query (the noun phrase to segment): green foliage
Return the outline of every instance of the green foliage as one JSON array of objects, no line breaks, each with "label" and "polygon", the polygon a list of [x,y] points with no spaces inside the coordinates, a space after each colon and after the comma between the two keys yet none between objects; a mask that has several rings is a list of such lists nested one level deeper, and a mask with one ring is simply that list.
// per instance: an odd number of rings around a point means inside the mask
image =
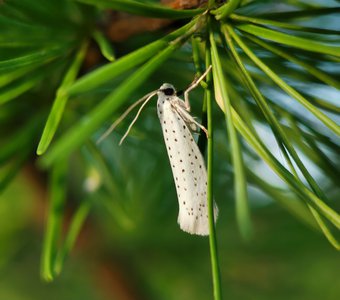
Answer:
[{"label": "green foliage", "polygon": [[[124,106],[156,88],[152,82],[157,81],[157,86],[167,79],[183,85],[212,65],[212,71],[202,85],[205,93],[202,120],[206,120],[209,133],[207,153],[208,169],[208,196],[210,211],[210,241],[215,299],[221,299],[221,282],[217,249],[217,240],[212,213],[213,183],[225,177],[226,171],[215,165],[228,165],[228,177],[233,176],[236,217],[241,234],[245,240],[250,240],[253,229],[250,215],[251,205],[248,188],[251,186],[263,191],[299,219],[322,232],[332,245],[339,250],[338,232],[340,219],[336,209],[339,205],[334,196],[339,190],[338,182],[339,174],[338,161],[340,128],[338,124],[339,105],[329,100],[329,95],[334,92],[339,99],[339,29],[332,25],[324,29],[318,17],[326,19],[339,12],[339,8],[330,8],[298,2],[287,1],[282,7],[271,1],[209,1],[206,7],[184,10],[177,10],[144,1],[93,0],[61,1],[35,0],[10,0],[0,2],[0,133],[0,162],[3,169],[0,185],[0,192],[4,189],[26,161],[31,160],[34,153],[42,157],[37,161],[51,177],[49,184],[50,203],[42,259],[41,274],[47,281],[59,274],[88,214],[97,207],[107,207],[118,226],[127,232],[135,230],[142,236],[146,233],[136,225],[133,215],[146,219],[151,207],[157,210],[158,201],[151,202],[142,207],[140,202],[145,186],[136,186],[130,189],[128,181],[132,173],[128,161],[137,169],[146,162],[134,159],[137,147],[148,149],[148,154],[161,166],[166,166],[160,145],[146,142],[159,139],[154,120],[143,121],[134,129],[130,143],[137,145],[132,152],[123,151],[124,157],[107,139],[101,146],[94,143],[112,119],[118,118]],[[112,45],[96,25],[104,16],[104,7],[136,15],[177,20],[172,27],[179,27],[169,33],[146,34],[118,45]],[[61,230],[71,174],[70,162],[77,166],[74,189],[80,200],[64,240],[61,235]],[[88,48],[94,44],[108,61],[92,70],[84,70]],[[140,176],[148,183],[148,194],[164,190],[160,183],[155,183],[157,173],[156,168]],[[214,184],[214,195],[226,196],[229,186],[225,182],[220,185]],[[264,162],[277,181],[262,178],[265,171]],[[308,87],[322,87],[325,92],[312,94]],[[124,202],[129,196],[140,201]],[[83,182],[92,182],[83,189]]]},{"label": "green foliage", "polygon": [[150,3],[147,4],[132,0],[97,0],[77,0],[77,1],[91,5],[97,6],[103,9],[106,8],[110,8],[116,10],[138,15],[143,16],[158,18],[181,19],[185,18],[192,17],[199,14],[204,12],[204,9],[184,10],[178,10],[167,8],[161,5],[157,5]]}]

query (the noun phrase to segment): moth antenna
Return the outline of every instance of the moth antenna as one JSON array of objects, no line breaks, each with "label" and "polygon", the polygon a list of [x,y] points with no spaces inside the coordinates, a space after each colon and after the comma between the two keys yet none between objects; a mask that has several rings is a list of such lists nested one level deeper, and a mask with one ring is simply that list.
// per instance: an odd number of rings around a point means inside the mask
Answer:
[{"label": "moth antenna", "polygon": [[[151,99],[157,92],[158,91],[154,91],[150,93],[149,93],[147,98],[141,106],[138,111],[135,117],[129,126],[126,132],[122,138],[121,139],[119,143],[120,146],[129,133],[132,127],[137,120],[142,110]],[[140,102],[140,101],[141,100],[137,101]]]},{"label": "moth antenna", "polygon": [[103,133],[97,141],[96,144],[98,144],[102,142],[116,127],[120,124],[131,111],[142,102],[144,101],[146,102],[153,96],[154,96],[157,91],[153,91],[144,96],[140,99],[134,103],[130,106],[128,108],[110,127]]}]

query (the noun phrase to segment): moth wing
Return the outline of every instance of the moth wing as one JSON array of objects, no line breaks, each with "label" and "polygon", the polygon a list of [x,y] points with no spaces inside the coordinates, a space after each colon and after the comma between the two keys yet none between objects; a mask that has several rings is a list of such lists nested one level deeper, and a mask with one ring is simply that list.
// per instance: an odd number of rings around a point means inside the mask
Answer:
[{"label": "moth wing", "polygon": [[[204,235],[209,235],[209,229],[207,199],[207,175],[203,157],[197,145],[187,124],[182,117],[171,105],[171,101],[165,101],[159,98],[158,105],[158,113],[162,127],[165,142],[175,182],[179,205],[179,209],[178,222],[181,229],[191,234]],[[214,212],[216,218],[218,211],[215,205]]]}]

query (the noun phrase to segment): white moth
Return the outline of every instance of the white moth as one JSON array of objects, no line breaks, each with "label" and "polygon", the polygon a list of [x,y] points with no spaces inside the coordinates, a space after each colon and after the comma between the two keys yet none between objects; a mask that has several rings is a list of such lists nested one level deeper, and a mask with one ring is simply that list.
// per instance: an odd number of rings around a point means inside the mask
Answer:
[{"label": "white moth", "polygon": [[[210,70],[210,66],[203,75],[192,83],[184,93],[185,102],[177,96],[175,88],[171,84],[165,83],[157,90],[147,95],[138,101],[125,112],[111,127],[108,132],[105,133],[100,140],[109,134],[113,129],[135,106],[144,101],[135,118],[130,125],[126,133],[122,138],[120,144],[124,140],[146,103],[156,94],[158,95],[157,108],[158,115],[161,124],[166,147],[172,170],[177,192],[179,207],[178,223],[182,230],[191,234],[204,235],[209,235],[209,226],[207,196],[207,174],[203,157],[192,135],[192,131],[197,131],[197,127],[202,129],[207,135],[206,129],[196,121],[190,114],[190,107],[188,93],[199,84]],[[216,221],[218,211],[217,206],[214,203],[214,216]]]},{"label": "white moth", "polygon": [[[157,110],[160,121],[176,187],[179,205],[179,209],[178,222],[182,230],[192,234],[205,235],[209,235],[209,229],[207,199],[207,173],[202,155],[197,145],[194,140],[191,130],[197,126],[201,127],[193,118],[189,113],[185,102],[176,96],[176,90],[172,85],[165,83],[161,87],[157,93],[158,95]],[[215,212],[217,215],[217,210],[215,207]]]}]

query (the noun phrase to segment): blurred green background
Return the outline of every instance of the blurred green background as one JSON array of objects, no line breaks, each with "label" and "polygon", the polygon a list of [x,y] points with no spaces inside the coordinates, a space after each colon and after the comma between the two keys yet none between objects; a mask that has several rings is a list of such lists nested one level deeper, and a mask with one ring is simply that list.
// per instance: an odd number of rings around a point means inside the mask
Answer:
[{"label": "blurred green background", "polygon": [[[162,142],[154,108],[150,108],[144,114],[141,121],[154,119],[152,126],[158,137],[152,139],[150,131],[145,128],[143,141],[134,141],[133,137],[120,147],[116,146],[119,136],[115,134],[105,142],[108,157],[117,169],[115,193],[105,197],[94,197],[93,208],[77,243],[60,276],[51,283],[42,282],[39,271],[43,232],[46,210],[47,192],[43,177],[30,165],[26,166],[1,196],[0,209],[1,266],[0,299],[197,299],[211,299],[212,288],[208,239],[189,235],[181,231],[177,224],[177,202],[172,176]],[[217,228],[223,287],[227,299],[337,299],[340,292],[339,255],[327,242],[321,234],[297,220],[259,191],[251,188],[250,193],[255,232],[253,240],[248,243],[242,242],[237,228],[234,212],[231,177],[229,172],[223,173],[222,166],[215,166],[221,176],[215,180],[215,195],[220,211]],[[76,176],[78,172],[77,164],[73,161],[69,183],[68,211],[65,218],[66,224],[77,202],[82,201]]]},{"label": "blurred green background", "polygon": [[[25,299],[152,299],[211,299],[212,285],[211,281],[208,239],[189,235],[179,230],[176,223],[176,196],[172,185],[168,196],[164,197],[165,191],[153,192],[151,196],[159,203],[141,215],[140,208],[135,208],[138,213],[129,213],[126,217],[132,219],[132,229],[125,229],[116,224],[105,209],[99,208],[92,212],[81,235],[76,247],[67,261],[61,276],[51,283],[42,282],[39,272],[46,195],[32,180],[31,168],[27,167],[12,183],[1,197],[0,208],[0,275],[0,299],[16,300]],[[252,209],[255,231],[253,242],[246,244],[241,241],[235,223],[232,197],[217,197],[220,208],[220,215],[217,226],[223,287],[226,299],[322,299],[337,300],[340,292],[339,255],[325,240],[322,236],[303,225],[272,202]],[[144,196],[129,200],[139,202],[138,206],[148,205],[150,192],[144,191]],[[160,177],[172,181],[170,171],[166,170],[166,175]],[[146,190],[154,190],[148,183]],[[259,195],[259,201],[264,200]]]}]

